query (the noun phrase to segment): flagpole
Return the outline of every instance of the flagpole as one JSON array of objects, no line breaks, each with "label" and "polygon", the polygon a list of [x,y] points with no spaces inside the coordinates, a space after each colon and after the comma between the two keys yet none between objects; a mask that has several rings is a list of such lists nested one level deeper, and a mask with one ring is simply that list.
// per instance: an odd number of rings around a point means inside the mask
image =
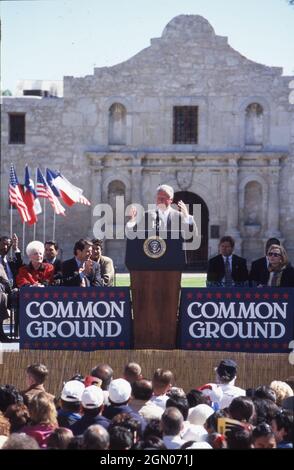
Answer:
[{"label": "flagpole", "polygon": [[10,205],[10,237],[11,239],[13,234],[12,232],[13,226],[12,222],[13,216],[13,208],[11,203]]},{"label": "flagpole", "polygon": [[22,253],[24,253],[25,247],[25,222],[23,222],[23,232],[22,236],[23,240],[22,245]]},{"label": "flagpole", "polygon": [[44,211],[43,224],[43,243],[45,243],[45,235],[46,219],[46,200],[44,197],[43,213]]},{"label": "flagpole", "polygon": [[56,222],[56,214],[54,210],[53,221],[53,238],[51,239],[55,240],[55,236]]},{"label": "flagpole", "polygon": [[33,240],[36,240],[36,224],[35,222],[33,229]]}]

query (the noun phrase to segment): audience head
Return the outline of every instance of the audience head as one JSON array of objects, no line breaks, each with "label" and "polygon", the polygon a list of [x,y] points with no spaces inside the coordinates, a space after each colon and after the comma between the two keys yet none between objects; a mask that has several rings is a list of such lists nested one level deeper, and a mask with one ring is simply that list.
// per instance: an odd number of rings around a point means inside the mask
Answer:
[{"label": "audience head", "polygon": [[291,387],[285,382],[281,381],[272,381],[270,385],[270,388],[272,391],[276,396],[276,405],[281,406],[284,399],[293,396],[293,391]]},{"label": "audience head", "polygon": [[276,448],[276,442],[274,434],[270,426],[266,423],[261,423],[255,427],[252,433],[252,437],[253,447],[255,448],[268,449],[272,448]]},{"label": "audience head", "polygon": [[219,246],[219,251],[221,255],[226,257],[231,256],[234,250],[235,242],[235,240],[230,236],[224,236],[220,239]]},{"label": "audience head", "polygon": [[26,405],[19,403],[17,404],[9,405],[5,413],[5,417],[9,419],[11,425],[11,429],[10,432],[12,433],[20,431],[22,427],[24,427],[30,420],[29,410],[28,409]]},{"label": "audience head", "polygon": [[55,406],[53,401],[51,397],[45,392],[41,392],[38,394],[33,396],[28,406],[31,419],[34,424],[45,424],[53,427],[57,426],[57,414]]},{"label": "audience head", "polygon": [[182,413],[176,408],[174,407],[170,407],[166,409],[162,415],[161,420],[163,435],[174,436],[178,435],[182,429],[183,427],[183,422],[184,422]]},{"label": "audience head", "polygon": [[147,401],[151,398],[153,393],[152,386],[152,382],[146,379],[142,379],[136,381],[132,383],[132,395],[134,399],[142,400]]},{"label": "audience head", "polygon": [[23,404],[23,398],[18,389],[11,385],[5,385],[0,387],[0,411],[5,412],[7,409],[9,405],[16,404]]},{"label": "audience head", "polygon": [[216,369],[217,376],[219,380],[220,383],[228,383],[233,381],[236,377],[237,370],[237,366],[236,362],[230,359],[226,359],[221,361]]},{"label": "audience head", "polygon": [[132,362],[130,362],[125,366],[124,371],[124,378],[131,384],[141,379],[142,377],[142,371],[141,367],[138,363]]},{"label": "audience head", "polygon": [[74,254],[77,259],[81,262],[83,262],[87,261],[91,258],[92,254],[92,245],[93,245],[91,241],[86,239],[80,239],[75,243],[74,248]]},{"label": "audience head", "polygon": [[6,256],[11,248],[12,244],[12,240],[10,237],[6,236],[1,236],[0,239],[0,255],[2,256]]},{"label": "audience head", "polygon": [[2,448],[2,450],[27,450],[29,449],[34,450],[39,449],[39,446],[36,440],[28,435],[23,433],[14,433],[9,436],[9,437],[4,444]]},{"label": "audience head", "polygon": [[100,425],[91,425],[85,430],[83,437],[83,449],[92,450],[107,450],[109,447],[109,433]]},{"label": "audience head", "polygon": [[154,374],[152,380],[153,390],[155,394],[165,394],[172,386],[174,382],[174,378],[173,374],[170,370],[166,370],[159,368],[154,372]]},{"label": "audience head", "polygon": [[42,263],[43,261],[45,248],[43,243],[39,241],[32,241],[27,245],[26,249],[26,253],[28,257],[30,262],[34,265],[37,265]]},{"label": "audience head", "polygon": [[29,366],[28,366],[26,370],[27,378],[28,385],[40,385],[44,383],[47,377],[49,372],[47,368],[44,364],[37,363]]},{"label": "audience head", "polygon": [[92,246],[92,254],[91,259],[97,262],[100,258],[102,254],[103,250],[103,240],[101,239],[92,239],[91,241],[93,245]]},{"label": "audience head", "polygon": [[130,383],[124,379],[115,379],[110,383],[109,390],[109,400],[111,404],[116,405],[122,405],[128,403],[131,397],[131,393],[132,391]]},{"label": "audience head", "polygon": [[49,261],[50,261],[57,257],[59,248],[57,242],[52,240],[49,240],[45,242],[45,258]]},{"label": "audience head", "polygon": [[73,434],[71,430],[66,428],[60,427],[61,428],[56,428],[49,436],[47,440],[47,448],[52,449],[67,449],[70,442],[73,437]]},{"label": "audience head", "polygon": [[111,367],[107,364],[100,364],[98,365],[92,369],[91,374],[91,375],[96,377],[102,380],[101,389],[104,390],[108,390],[110,384],[113,378],[113,371]]},{"label": "audience head", "polygon": [[289,262],[287,253],[285,249],[282,245],[278,245],[274,244],[269,247],[267,252],[267,256],[269,260],[269,271],[282,269],[284,266],[288,265],[288,261]]}]

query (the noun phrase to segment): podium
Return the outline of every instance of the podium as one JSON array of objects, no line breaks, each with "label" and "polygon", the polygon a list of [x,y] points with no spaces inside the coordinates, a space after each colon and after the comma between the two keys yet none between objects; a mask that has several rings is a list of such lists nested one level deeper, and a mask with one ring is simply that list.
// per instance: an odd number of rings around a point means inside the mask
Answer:
[{"label": "podium", "polygon": [[165,240],[155,235],[150,237],[144,234],[133,240],[127,239],[126,258],[126,265],[130,272],[133,313],[134,349],[172,349],[176,348],[177,326],[177,319],[181,279],[181,273],[186,263],[186,254],[183,248],[183,241],[179,239],[173,239],[170,232]]}]

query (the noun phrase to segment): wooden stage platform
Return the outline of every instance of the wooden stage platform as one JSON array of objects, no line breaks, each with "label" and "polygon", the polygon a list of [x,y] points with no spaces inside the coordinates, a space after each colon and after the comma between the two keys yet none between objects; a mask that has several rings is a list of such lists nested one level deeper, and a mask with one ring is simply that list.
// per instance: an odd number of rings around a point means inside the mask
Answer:
[{"label": "wooden stage platform", "polygon": [[244,388],[249,388],[264,384],[268,384],[273,380],[285,380],[294,374],[293,366],[289,363],[288,354],[261,354],[172,350],[132,350],[83,352],[79,351],[54,351],[24,350],[19,352],[3,352],[2,357],[2,364],[0,364],[0,384],[11,384],[21,389],[25,389],[25,370],[28,365],[38,362],[46,364],[50,372],[46,384],[46,389],[57,396],[61,391],[64,382],[69,380],[74,374],[79,373],[86,375],[90,374],[92,368],[99,363],[109,363],[114,370],[115,378],[122,377],[124,365],[130,361],[138,362],[142,367],[144,377],[151,378],[154,370],[159,367],[172,370],[176,378],[176,385],[182,387],[186,392],[193,388],[215,381],[214,369],[223,358],[232,358],[238,363],[237,385]]}]

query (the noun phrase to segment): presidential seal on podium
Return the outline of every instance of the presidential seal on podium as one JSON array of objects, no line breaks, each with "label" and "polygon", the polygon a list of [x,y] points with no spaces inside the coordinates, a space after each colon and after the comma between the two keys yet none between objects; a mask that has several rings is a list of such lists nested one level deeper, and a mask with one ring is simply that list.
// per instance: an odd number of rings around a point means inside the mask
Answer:
[{"label": "presidential seal on podium", "polygon": [[158,236],[152,236],[148,238],[147,238],[144,243],[143,245],[144,253],[150,258],[156,259],[161,257],[165,254],[166,250],[166,244],[165,240],[164,240]]}]

